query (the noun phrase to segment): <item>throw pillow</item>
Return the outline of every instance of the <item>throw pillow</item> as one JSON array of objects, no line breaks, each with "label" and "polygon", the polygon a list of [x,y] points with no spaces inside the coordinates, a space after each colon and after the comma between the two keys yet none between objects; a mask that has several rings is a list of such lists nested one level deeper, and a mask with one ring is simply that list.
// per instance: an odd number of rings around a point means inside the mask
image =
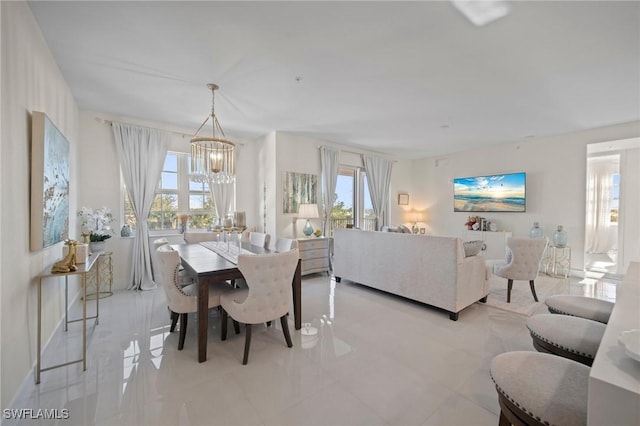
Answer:
[{"label": "throw pillow", "polygon": [[465,253],[465,257],[468,257],[477,255],[480,251],[486,249],[486,246],[484,242],[480,240],[474,240],[476,241],[472,241],[464,242],[463,244]]},{"label": "throw pillow", "polygon": [[399,225],[397,226],[398,230],[397,232],[407,233],[411,234],[412,233],[410,229],[407,227],[403,225]]}]

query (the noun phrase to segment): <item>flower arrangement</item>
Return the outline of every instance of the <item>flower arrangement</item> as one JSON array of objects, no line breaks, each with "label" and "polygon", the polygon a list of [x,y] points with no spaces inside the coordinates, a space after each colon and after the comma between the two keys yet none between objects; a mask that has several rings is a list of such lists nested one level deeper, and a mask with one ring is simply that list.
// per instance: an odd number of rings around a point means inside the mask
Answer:
[{"label": "flower arrangement", "polygon": [[113,231],[110,226],[114,219],[110,209],[103,207],[95,210],[88,207],[82,207],[78,213],[78,217],[82,218],[81,225],[82,232],[88,232],[89,236],[90,242],[99,242],[110,238]]}]

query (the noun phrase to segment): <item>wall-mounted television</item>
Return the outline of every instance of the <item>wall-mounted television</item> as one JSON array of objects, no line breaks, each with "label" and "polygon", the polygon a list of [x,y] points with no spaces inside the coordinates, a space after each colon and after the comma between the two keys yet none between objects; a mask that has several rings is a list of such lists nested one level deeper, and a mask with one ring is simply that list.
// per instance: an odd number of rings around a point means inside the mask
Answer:
[{"label": "wall-mounted television", "polygon": [[454,212],[526,212],[526,172],[519,173],[501,174],[482,176],[458,178],[454,178]]}]

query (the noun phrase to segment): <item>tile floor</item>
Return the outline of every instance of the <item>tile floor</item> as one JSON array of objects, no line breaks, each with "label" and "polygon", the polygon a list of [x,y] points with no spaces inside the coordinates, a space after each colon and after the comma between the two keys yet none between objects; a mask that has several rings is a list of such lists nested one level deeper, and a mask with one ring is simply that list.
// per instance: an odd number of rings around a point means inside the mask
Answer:
[{"label": "tile floor", "polygon": [[[68,409],[69,419],[49,420],[5,420],[3,424],[74,425],[497,425],[499,409],[495,389],[488,373],[491,357],[506,351],[533,349],[524,317],[477,303],[462,312],[457,322],[450,321],[446,313],[344,281],[338,284],[327,275],[314,275],[303,279],[303,300],[304,330],[317,331],[315,336],[293,331],[294,347],[287,349],[279,326],[255,328],[248,366],[241,365],[245,335],[236,335],[230,328],[230,338],[224,342],[219,340],[219,317],[217,312],[211,312],[207,363],[198,364],[196,354],[196,319],[191,316],[184,351],[177,351],[178,332],[169,333],[169,318],[162,289],[145,292],[120,291],[101,301],[101,324],[93,328],[89,339],[87,371],[83,373],[79,364],[42,373],[42,384],[35,386],[32,376],[28,377],[11,408]],[[43,357],[47,364],[78,356],[81,324],[76,322],[67,333],[56,332]],[[616,286],[598,279],[584,280],[569,278],[563,287],[567,292],[611,299]]]}]

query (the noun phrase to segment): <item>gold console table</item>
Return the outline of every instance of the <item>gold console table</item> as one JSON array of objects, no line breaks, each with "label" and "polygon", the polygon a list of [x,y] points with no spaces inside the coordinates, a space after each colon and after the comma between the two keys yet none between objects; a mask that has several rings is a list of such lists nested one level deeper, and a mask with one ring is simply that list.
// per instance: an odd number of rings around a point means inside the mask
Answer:
[{"label": "gold console table", "polygon": [[[35,378],[36,384],[40,383],[41,372],[81,362],[83,365],[83,371],[86,371],[86,349],[87,345],[86,338],[86,323],[88,319],[95,319],[95,324],[99,325],[99,301],[100,297],[96,297],[96,316],[87,317],[87,280],[94,270],[94,266],[98,263],[98,259],[102,257],[101,253],[97,253],[88,257],[86,263],[77,265],[78,269],[75,271],[63,273],[51,273],[51,264],[36,277],[37,281],[37,354],[36,373]],[[65,312],[64,331],[67,332],[69,323],[82,321],[82,358],[51,366],[46,367],[42,367],[41,359],[42,355],[41,339],[42,327],[42,284],[45,279],[64,277],[65,293]],[[68,278],[73,275],[80,275],[82,283],[82,317],[77,319],[68,319]],[[100,278],[96,276],[97,292],[99,294],[99,288]],[[100,271],[96,268],[96,273]],[[55,280],[47,280],[52,282]]]}]

